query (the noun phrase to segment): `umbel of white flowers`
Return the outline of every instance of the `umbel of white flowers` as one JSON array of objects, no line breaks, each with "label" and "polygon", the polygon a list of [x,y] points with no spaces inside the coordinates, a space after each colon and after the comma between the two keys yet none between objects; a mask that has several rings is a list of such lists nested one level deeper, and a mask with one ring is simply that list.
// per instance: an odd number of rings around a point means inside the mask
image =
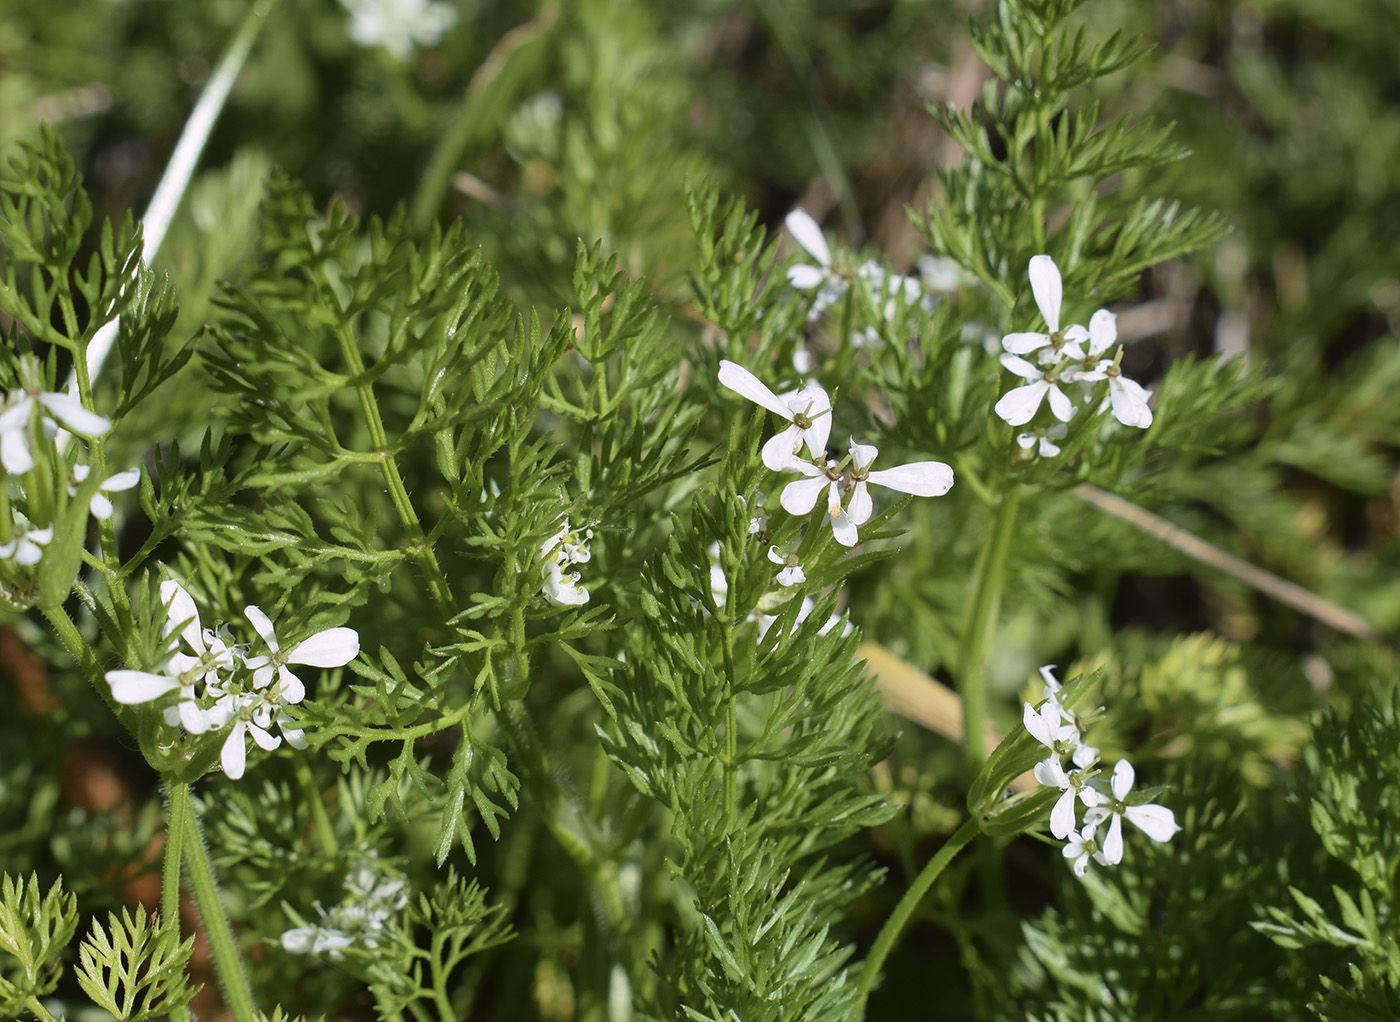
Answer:
[{"label": "umbel of white flowers", "polygon": [[295,954],[325,953],[331,961],[344,959],[343,950],[357,946],[376,948],[384,936],[387,925],[396,913],[407,905],[406,881],[401,877],[387,877],[379,875],[369,860],[354,866],[344,883],[345,897],[340,904],[329,910],[316,906],[321,921],[317,925],[293,928],[282,933],[280,940],[284,949]]},{"label": "umbel of white flowers", "polygon": [[[1004,394],[995,405],[995,414],[1013,426],[1021,426],[1031,421],[1047,398],[1053,417],[1068,423],[1075,413],[1074,403],[1062,387],[1108,380],[1108,402],[1099,408],[1111,407],[1115,417],[1123,424],[1145,429],[1151,425],[1150,392],[1121,374],[1121,347],[1112,359],[1104,355],[1117,341],[1115,314],[1101,308],[1092,315],[1088,329],[1078,323],[1061,329],[1062,282],[1059,270],[1050,256],[1041,254],[1030,259],[1029,276],[1034,298],[1048,332],[1012,332],[1001,338],[1005,351],[999,359],[1004,367],[1028,382]],[[1092,398],[1092,389],[1071,387],[1070,393]],[[1035,363],[1020,356],[1035,354]]]},{"label": "umbel of white flowers", "polygon": [[[159,592],[168,614],[162,633],[167,639],[178,631],[179,641],[159,673],[134,670],[111,670],[104,675],[116,702],[133,706],[162,699],[164,720],[171,726],[181,726],[193,736],[228,728],[221,751],[222,767],[229,778],[240,779],[245,770],[247,736],[267,752],[277,748],[284,737],[292,748],[305,748],[308,743],[285,708],[303,701],[306,687],[287,665],[292,664],[324,668],[343,666],[359,655],[359,635],[349,627],[326,628],[283,651],[269,618],[256,605],[243,608],[246,616],[267,647],[269,655],[247,656],[246,647],[235,643],[226,625],[216,630],[202,628],[198,609],[189,593],[175,580],[162,581]],[[269,732],[274,723],[280,732],[280,738]]]},{"label": "umbel of white flowers", "polygon": [[[1058,788],[1062,793],[1051,811],[1050,830],[1055,837],[1066,841],[1063,856],[1072,860],[1075,874],[1083,877],[1091,857],[1105,867],[1119,864],[1123,856],[1122,820],[1126,819],[1154,841],[1166,842],[1179,831],[1172,810],[1159,805],[1126,803],[1135,779],[1134,769],[1126,759],[1119,759],[1106,786],[1100,777],[1097,749],[1082,742],[1081,721],[1060,702],[1061,685],[1054,677],[1052,664],[1039,669],[1044,683],[1044,701],[1038,709],[1025,702],[1022,722],[1028,731],[1050,754],[1034,767],[1034,777],[1043,785]],[[1076,803],[1086,806],[1082,821],[1076,830]],[[1100,841],[1099,829],[1106,821],[1108,828]]]},{"label": "umbel of white flowers", "polygon": [[558,606],[580,606],[589,600],[589,591],[580,584],[580,573],[564,570],[574,564],[588,563],[592,558],[588,544],[593,535],[591,528],[576,532],[571,528],[567,518],[562,518],[560,530],[544,542],[541,547],[543,583],[542,590],[549,602]]},{"label": "umbel of white flowers", "polygon": [[[789,513],[801,517],[811,512],[825,491],[825,507],[836,541],[851,548],[859,541],[858,530],[874,516],[874,505],[867,486],[875,484],[916,496],[927,497],[945,495],[954,483],[953,469],[941,462],[923,461],[877,470],[871,467],[879,452],[875,446],[859,444],[851,437],[848,456],[839,462],[826,458],[826,447],[831,428],[831,401],[823,387],[811,380],[800,389],[779,397],[747,370],[730,361],[722,359],[718,374],[719,383],[786,420],[790,425],[764,444],[761,458],[768,469],[798,473],[805,478],[787,484],[780,496],[780,505]],[[801,567],[783,557],[786,568]],[[795,580],[795,572],[787,571],[786,579]]]},{"label": "umbel of white flowers", "polygon": [[918,279],[888,272],[878,262],[868,260],[855,269],[854,274],[844,273],[834,264],[830,249],[818,224],[809,214],[799,208],[789,213],[785,219],[785,226],[801,247],[816,261],[816,265],[796,264],[787,270],[788,281],[796,289],[816,292],[808,317],[809,323],[818,320],[828,307],[843,297],[856,277],[868,282],[876,297],[888,293],[884,312],[886,319],[892,317],[896,304],[895,295],[902,291],[905,303],[912,305],[925,297],[922,284]]}]

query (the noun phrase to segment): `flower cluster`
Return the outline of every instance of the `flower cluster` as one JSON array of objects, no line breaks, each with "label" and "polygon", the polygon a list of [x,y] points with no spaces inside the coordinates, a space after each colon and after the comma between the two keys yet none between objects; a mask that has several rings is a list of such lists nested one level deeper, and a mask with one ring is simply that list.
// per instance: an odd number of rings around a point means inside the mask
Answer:
[{"label": "flower cluster", "polygon": [[[1116,315],[1103,308],[1094,313],[1087,328],[1077,323],[1061,330],[1062,279],[1059,271],[1050,255],[1036,255],[1030,260],[1029,276],[1035,300],[1048,332],[1015,332],[1002,337],[1001,365],[1028,382],[1004,394],[995,405],[994,413],[1014,427],[1030,422],[1047,398],[1053,417],[1068,423],[1076,412],[1070,396],[1060,387],[1080,383],[1108,382],[1108,402],[1099,408],[1111,407],[1116,418],[1124,424],[1144,429],[1151,425],[1150,392],[1121,374],[1121,346],[1113,358],[1105,357],[1109,348],[1117,342]],[[1035,354],[1034,363],[1021,356]],[[1031,441],[1021,445],[1029,449]]]},{"label": "flower cluster", "polygon": [[451,4],[429,0],[340,0],[350,16],[348,30],[351,37],[357,44],[368,48],[382,47],[399,62],[408,61],[416,47],[431,47],[437,45],[444,33],[457,22],[457,13]]},{"label": "flower cluster", "polygon": [[[61,427],[87,438],[103,436],[111,426],[110,420],[85,408],[77,396],[25,388],[6,395],[0,413],[0,465],[6,473],[6,498],[31,512],[6,515],[7,521],[0,523],[0,560],[12,560],[20,567],[32,567],[41,561],[44,547],[53,540],[53,522],[56,512],[49,501],[30,501],[25,476],[54,461],[39,446],[40,442],[53,446]],[[110,518],[114,509],[106,494],[132,489],[140,480],[139,470],[132,469],[104,478],[89,501],[90,512],[100,519]],[[87,464],[74,465],[65,486],[69,497],[75,496],[92,469]],[[44,524],[36,523],[31,516],[40,517]],[[47,491],[47,485],[40,484],[39,491]]]},{"label": "flower cluster", "polygon": [[[953,471],[946,463],[922,461],[880,470],[871,468],[879,449],[850,440],[848,455],[838,463],[825,455],[831,428],[831,401],[826,391],[813,380],[798,390],[779,397],[747,370],[728,360],[721,360],[718,377],[721,384],[786,420],[791,424],[764,444],[761,460],[772,471],[794,472],[804,477],[785,486],[778,502],[788,513],[798,516],[808,515],[825,493],[825,507],[836,541],[851,548],[859,541],[858,530],[874,516],[874,504],[867,487],[872,483],[915,496],[940,496],[953,486]],[[800,580],[792,569],[801,565],[772,549],[770,558],[784,565],[788,585]]]},{"label": "flower cluster", "polygon": [[[294,748],[305,748],[308,743],[285,708],[305,699],[305,684],[288,668],[288,663],[323,668],[343,666],[359,655],[359,634],[347,627],[330,628],[317,633],[285,650],[281,648],[271,621],[256,605],[243,608],[246,617],[267,648],[267,655],[248,656],[246,647],[235,643],[226,624],[216,629],[202,628],[198,609],[189,593],[175,580],[167,580],[160,585],[160,595],[168,616],[162,632],[165,638],[178,634],[175,648],[159,673],[126,669],[109,671],[105,675],[115,701],[124,705],[137,705],[174,696],[163,708],[165,722],[195,735],[227,729],[221,752],[222,767],[229,778],[240,779],[245,769],[247,736],[267,752],[279,747],[283,738]],[[281,737],[269,731],[275,724]]]},{"label": "flower cluster", "polygon": [[560,530],[542,544],[541,549],[544,594],[551,603],[561,606],[579,606],[589,601],[588,589],[581,586],[579,573],[564,571],[572,565],[591,561],[591,552],[587,544],[593,537],[592,529],[586,529],[581,532],[571,529],[567,519],[563,519]]},{"label": "flower cluster", "polygon": [[788,281],[796,289],[817,292],[807,316],[810,323],[818,320],[829,307],[844,296],[856,278],[867,282],[877,297],[889,291],[884,314],[888,320],[895,312],[895,296],[902,291],[906,303],[911,305],[926,298],[922,283],[916,278],[890,273],[875,260],[868,260],[849,274],[834,264],[830,250],[819,226],[809,214],[797,208],[785,218],[785,226],[801,247],[816,261],[816,265],[800,264],[790,267],[787,272]]},{"label": "flower cluster", "polygon": [[[1122,820],[1127,819],[1154,841],[1166,842],[1180,829],[1170,809],[1156,805],[1129,805],[1126,801],[1135,781],[1134,767],[1125,759],[1118,760],[1106,785],[1099,776],[1098,750],[1082,741],[1082,721],[1060,702],[1061,685],[1053,676],[1053,666],[1041,667],[1045,698],[1038,709],[1025,702],[1022,720],[1028,733],[1050,752],[1048,756],[1034,767],[1034,776],[1042,785],[1058,788],[1062,793],[1051,811],[1050,830],[1056,838],[1067,841],[1062,854],[1072,860],[1075,874],[1083,877],[1091,857],[1104,866],[1117,865],[1123,858]],[[1076,830],[1076,803],[1082,803],[1086,810]],[[1107,831],[1100,842],[1098,829],[1107,823]]]},{"label": "flower cluster", "polygon": [[344,950],[358,944],[368,948],[378,948],[385,927],[394,914],[408,905],[405,879],[380,876],[367,862],[362,862],[351,871],[344,884],[345,896],[340,904],[329,910],[316,906],[321,921],[318,925],[290,929],[282,933],[280,940],[285,951],[301,954],[326,952],[329,959],[338,961],[344,958]]},{"label": "flower cluster", "polygon": [[[775,592],[766,592],[747,618],[757,624],[757,641],[761,641],[778,618],[790,598]],[[719,562],[720,544],[716,542],[709,547],[711,593],[716,605],[721,608],[726,606],[729,588],[728,581]],[[823,636],[839,626],[842,636],[850,635],[854,628],[851,622],[841,614],[833,614],[823,624],[817,634]],[[817,606],[810,596],[802,596],[793,625],[793,631],[810,616]],[[778,581],[784,586],[796,583],[783,581],[784,572],[780,572]],[[770,560],[774,559],[774,548],[770,548]],[[801,570],[799,566],[795,571],[800,574]]]}]

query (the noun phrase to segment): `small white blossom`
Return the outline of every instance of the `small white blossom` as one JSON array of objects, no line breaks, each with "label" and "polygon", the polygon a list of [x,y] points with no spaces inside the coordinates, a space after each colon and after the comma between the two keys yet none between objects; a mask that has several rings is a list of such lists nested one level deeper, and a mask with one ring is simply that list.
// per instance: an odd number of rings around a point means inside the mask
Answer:
[{"label": "small white blossom", "polygon": [[[110,475],[98,485],[98,492],[91,497],[89,504],[90,512],[97,518],[105,520],[112,516],[114,509],[112,503],[104,494],[126,491],[136,486],[140,480],[140,470],[135,468]],[[72,476],[68,488],[70,496],[76,496],[80,484],[85,481],[90,472],[90,467],[85,465],[75,465],[72,470]]]},{"label": "small white blossom", "polygon": [[954,482],[954,472],[947,464],[935,461],[913,462],[887,469],[873,470],[869,467],[878,455],[876,446],[859,444],[851,437],[849,449],[853,464],[851,475],[853,486],[847,511],[851,521],[857,527],[866,524],[874,515],[874,507],[866,484],[880,485],[910,495],[924,497],[942,496],[950,490]]},{"label": "small white blossom", "polygon": [[1075,412],[1070,398],[1059,389],[1061,379],[1054,367],[1041,368],[1014,354],[1005,353],[1000,356],[1001,365],[1029,382],[1008,392],[1000,398],[994,407],[995,414],[1012,426],[1023,426],[1033,418],[1048,394],[1052,414],[1062,422],[1069,422]]},{"label": "small white blossom", "polygon": [[41,560],[43,552],[42,548],[53,540],[53,527],[36,528],[26,520],[17,515],[13,528],[12,539],[0,545],[0,559],[14,559],[17,564],[23,566],[33,566]]},{"label": "small white blossom", "polygon": [[1047,458],[1057,457],[1061,452],[1061,448],[1053,441],[1057,439],[1063,439],[1067,431],[1061,426],[1056,426],[1048,430],[1039,432],[1017,434],[1016,441],[1021,450],[1029,450],[1033,447],[1037,447],[1037,453],[1040,457]]},{"label": "small white blossom", "polygon": [[444,33],[456,23],[458,13],[450,4],[428,0],[340,0],[350,16],[349,34],[357,44],[367,47],[382,47],[400,62],[410,59],[415,47],[431,47],[437,44]]},{"label": "small white blossom", "polygon": [[1048,333],[1026,332],[1010,333],[1001,338],[1004,351],[1014,355],[1024,355],[1039,351],[1038,359],[1043,364],[1057,362],[1060,350],[1066,343],[1083,339],[1089,335],[1083,326],[1075,324],[1061,332],[1060,319],[1062,300],[1062,283],[1060,271],[1049,255],[1036,255],[1030,260],[1028,272],[1036,304],[1048,329]]},{"label": "small white blossom", "polygon": [[848,288],[848,281],[834,270],[829,248],[818,224],[809,214],[799,208],[789,213],[785,219],[785,225],[794,238],[816,261],[817,265],[798,264],[789,268],[787,275],[790,285],[801,290],[816,290],[817,294],[808,316],[809,322],[817,320],[828,307],[843,296]]},{"label": "small white blossom", "polygon": [[77,397],[62,393],[21,391],[7,396],[5,410],[0,413],[0,464],[11,474],[18,475],[29,471],[35,464],[29,445],[29,426],[32,414],[36,409],[61,423],[74,433],[89,437],[101,436],[110,428],[110,420],[86,409]]},{"label": "small white blossom", "polygon": [[783,566],[782,570],[777,573],[776,580],[781,586],[788,587],[806,582],[806,577],[796,553],[780,554],[776,546],[770,546],[767,557],[772,563]]},{"label": "small white blossom", "polygon": [[351,871],[344,884],[345,894],[341,904],[327,911],[318,905],[317,910],[322,922],[316,926],[294,928],[284,932],[280,939],[283,949],[293,953],[326,953],[329,960],[338,961],[344,958],[343,951],[356,945],[377,948],[386,927],[395,913],[407,906],[406,882],[402,878],[380,877],[369,864],[363,863]]},{"label": "small white blossom", "polygon": [[551,603],[561,606],[581,606],[589,601],[589,591],[581,585],[579,573],[564,570],[574,563],[588,563],[591,559],[591,552],[587,544],[593,534],[590,528],[581,534],[571,529],[568,520],[564,518],[560,530],[544,542],[541,547],[541,555],[544,559],[542,570],[542,588],[546,597]]},{"label": "small white blossom", "polygon": [[1087,822],[1080,831],[1072,831],[1067,835],[1068,839],[1062,853],[1065,858],[1073,860],[1072,866],[1076,876],[1083,877],[1086,873],[1089,859],[1091,855],[1102,863],[1103,855],[1094,836],[1095,825]]},{"label": "small white blossom", "polygon": [[1150,393],[1134,381],[1123,376],[1116,360],[1101,357],[1106,350],[1117,341],[1116,316],[1104,308],[1093,313],[1088,330],[1088,346],[1086,351],[1077,340],[1067,343],[1062,351],[1065,356],[1080,361],[1084,368],[1073,377],[1083,382],[1109,381],[1109,402],[1115,416],[1123,424],[1145,429],[1151,425],[1152,413],[1149,405]]},{"label": "small white blossom", "polygon": [[272,656],[248,658],[246,666],[254,671],[253,684],[256,689],[266,688],[276,673],[280,681],[282,696],[289,703],[299,703],[305,696],[305,686],[287,667],[288,663],[324,668],[344,666],[359,655],[359,638],[356,631],[347,627],[335,627],[317,632],[286,651],[281,650],[272,622],[260,608],[250,604],[244,608],[245,615],[269,648]]},{"label": "small white blossom", "polygon": [[1134,769],[1127,760],[1120,759],[1115,766],[1110,783],[1111,799],[1106,799],[1085,813],[1085,822],[1096,826],[1105,820],[1109,820],[1109,829],[1102,846],[1103,862],[1108,865],[1115,865],[1121,862],[1123,851],[1122,822],[1125,818],[1154,841],[1163,843],[1171,839],[1181,828],[1176,823],[1171,809],[1153,804],[1129,806],[1125,801],[1132,788],[1135,778]]},{"label": "small white blossom", "polygon": [[754,502],[755,510],[749,521],[748,530],[748,535],[760,535],[768,529],[768,516],[764,511],[764,507],[766,496],[763,491],[757,491]]},{"label": "small white blossom", "polygon": [[721,360],[718,377],[721,384],[791,423],[789,427],[766,442],[761,453],[764,465],[774,471],[788,470],[791,462],[805,443],[814,458],[823,458],[831,427],[831,403],[826,391],[814,381],[809,381],[798,391],[779,397],[747,370],[728,360]]}]

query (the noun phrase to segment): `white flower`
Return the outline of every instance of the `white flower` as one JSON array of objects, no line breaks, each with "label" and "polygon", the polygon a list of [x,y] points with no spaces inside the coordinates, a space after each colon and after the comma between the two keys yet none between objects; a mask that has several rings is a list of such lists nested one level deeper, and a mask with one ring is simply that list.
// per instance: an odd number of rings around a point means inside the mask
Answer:
[{"label": "white flower", "polygon": [[994,407],[995,414],[1012,426],[1024,425],[1032,419],[1048,394],[1052,413],[1062,422],[1068,422],[1075,413],[1071,401],[1059,388],[1060,378],[1053,367],[1043,369],[1013,354],[1005,353],[1000,356],[1001,364],[1018,376],[1031,382],[1010,391],[1001,397]]},{"label": "white flower", "polygon": [[1046,458],[1057,457],[1061,452],[1061,448],[1053,441],[1057,439],[1063,439],[1067,432],[1063,426],[1054,426],[1047,430],[1018,434],[1015,441],[1022,450],[1029,450],[1033,447],[1038,447],[1037,453],[1041,457]]},{"label": "white flower", "polygon": [[561,606],[581,606],[589,601],[589,593],[587,588],[579,585],[580,575],[576,572],[565,573],[558,562],[547,562],[543,568],[544,577],[543,590],[546,597],[551,603]]},{"label": "white flower", "polygon": [[1029,702],[1023,703],[1023,723],[1028,733],[1051,753],[1057,764],[1065,756],[1070,755],[1079,744],[1079,732],[1074,723],[1065,721],[1057,701],[1046,700],[1038,711]]},{"label": "white flower", "polygon": [[1088,335],[1083,326],[1073,325],[1062,332],[1059,326],[1062,302],[1062,282],[1059,270],[1051,257],[1043,254],[1031,258],[1028,272],[1036,304],[1048,329],[1048,333],[1020,332],[1007,334],[1002,339],[1003,350],[1014,355],[1024,355],[1037,351],[1043,351],[1038,357],[1042,363],[1057,361],[1060,349],[1068,342],[1081,340]]},{"label": "white flower", "polygon": [[271,651],[272,656],[249,658],[246,666],[254,671],[253,684],[256,689],[267,688],[275,672],[280,679],[280,696],[289,704],[299,703],[305,696],[305,685],[286,667],[288,663],[324,668],[345,666],[359,654],[359,638],[356,630],[346,627],[336,627],[322,630],[303,640],[289,650],[281,651],[272,622],[257,606],[249,605],[244,608],[244,614]]},{"label": "white flower", "polygon": [[766,496],[763,491],[757,491],[754,502],[755,510],[749,521],[748,530],[748,535],[759,535],[766,531],[768,526],[768,516],[764,511],[764,507]]},{"label": "white flower", "polygon": [[1071,831],[1068,836],[1068,840],[1062,852],[1065,858],[1073,860],[1073,868],[1076,876],[1083,877],[1087,869],[1088,862],[1091,855],[1103,863],[1103,855],[1094,837],[1095,825],[1086,821],[1084,827],[1078,832]]},{"label": "white flower", "polygon": [[809,322],[820,318],[825,309],[844,295],[849,283],[833,269],[830,251],[819,226],[811,216],[799,208],[789,213],[785,219],[785,225],[794,238],[817,262],[816,266],[801,264],[790,267],[787,272],[789,283],[800,290],[817,289],[817,294],[808,316]]},{"label": "white flower", "polygon": [[789,427],[766,442],[762,451],[762,461],[772,471],[789,470],[791,462],[805,443],[814,459],[823,458],[831,427],[831,402],[825,390],[813,380],[798,391],[779,397],[747,370],[728,360],[721,360],[718,377],[721,384],[791,423]]},{"label": "white flower", "polygon": [[767,557],[774,564],[783,565],[783,569],[776,575],[776,580],[782,587],[788,587],[806,582],[806,577],[802,567],[795,553],[780,554],[775,546],[770,546]]},{"label": "white flower", "polygon": [[345,896],[341,904],[328,911],[316,905],[322,921],[319,925],[291,929],[284,932],[280,939],[285,950],[294,953],[327,953],[333,962],[343,959],[343,950],[358,944],[371,948],[377,947],[393,914],[407,905],[406,882],[401,878],[380,877],[368,864],[361,864],[351,871],[344,884]]},{"label": "white flower", "polygon": [[1154,804],[1128,806],[1125,801],[1132,788],[1135,777],[1133,768],[1127,760],[1120,759],[1115,766],[1110,785],[1111,797],[1085,812],[1085,823],[1096,826],[1107,818],[1110,828],[1103,842],[1101,861],[1108,865],[1115,865],[1121,862],[1123,853],[1122,823],[1125,818],[1153,840],[1160,843],[1170,840],[1181,828],[1176,824],[1172,810]]},{"label": "white flower", "polygon": [[[111,517],[114,509],[112,503],[102,494],[125,491],[134,487],[140,482],[140,470],[133,468],[110,476],[99,484],[97,493],[93,495],[89,503],[90,512],[97,518],[105,520]],[[85,465],[75,465],[72,470],[72,478],[69,485],[69,496],[76,496],[80,484],[85,481],[90,472],[90,467]]]},{"label": "white flower", "polygon": [[458,13],[450,4],[425,0],[341,0],[350,15],[349,35],[357,44],[367,47],[384,47],[396,60],[405,61],[410,57],[415,47],[430,47],[436,45],[445,31],[456,23]]},{"label": "white flower", "polygon": [[1123,424],[1145,429],[1151,425],[1152,413],[1148,404],[1150,393],[1134,381],[1122,376],[1121,370],[1115,360],[1101,357],[1104,352],[1117,341],[1115,315],[1104,308],[1093,313],[1088,330],[1088,349],[1084,349],[1077,340],[1064,345],[1063,354],[1082,363],[1084,368],[1072,378],[1087,382],[1109,380],[1109,398],[1114,415]]},{"label": "white flower", "polygon": [[571,529],[567,519],[563,519],[560,531],[549,538],[541,545],[541,556],[545,559],[542,567],[543,579],[542,588],[547,599],[553,604],[563,606],[579,606],[589,601],[589,590],[579,585],[580,575],[576,572],[565,572],[565,568],[574,563],[586,563],[591,560],[591,552],[587,545],[593,534],[590,528],[581,535]]},{"label": "white flower", "polygon": [[160,587],[160,596],[167,609],[167,618],[162,635],[167,638],[177,631],[194,655],[175,651],[164,666],[162,674],[128,669],[108,671],[105,675],[115,701],[124,705],[137,705],[155,700],[172,691],[179,691],[178,702],[164,710],[163,716],[170,726],[182,725],[190,734],[200,734],[210,729],[212,723],[208,711],[201,709],[197,702],[196,683],[202,679],[207,687],[219,685],[221,670],[231,670],[235,665],[235,654],[217,634],[201,629],[197,606],[186,590],[175,580],[165,580]]},{"label": "white flower", "polygon": [[35,464],[29,445],[29,425],[32,414],[36,407],[77,434],[90,437],[100,436],[110,428],[110,420],[85,409],[78,398],[68,394],[49,392],[33,393],[22,391],[15,395],[7,395],[7,407],[0,414],[0,462],[8,473],[18,475],[29,471]]},{"label": "white flower", "polygon": [[858,527],[867,523],[874,514],[873,501],[868,492],[867,484],[876,484],[910,495],[924,497],[942,496],[950,490],[954,482],[954,472],[947,464],[935,461],[924,461],[904,464],[889,469],[873,470],[869,468],[879,454],[876,446],[859,444],[851,437],[849,449],[853,464],[851,475],[853,487],[847,511],[852,524]]},{"label": "white flower", "polygon": [[54,530],[51,526],[40,529],[34,528],[32,523],[17,517],[13,527],[12,539],[8,542],[0,544],[0,559],[14,559],[19,566],[34,566],[42,559],[43,548],[52,540]]}]

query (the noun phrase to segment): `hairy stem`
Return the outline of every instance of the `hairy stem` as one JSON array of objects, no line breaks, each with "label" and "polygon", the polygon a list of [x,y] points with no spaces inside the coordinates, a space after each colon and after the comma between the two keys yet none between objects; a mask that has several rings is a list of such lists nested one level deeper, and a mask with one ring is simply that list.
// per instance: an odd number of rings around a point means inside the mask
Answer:
[{"label": "hairy stem", "polygon": [[40,1022],[60,1022],[43,1005],[36,996],[30,995],[24,1003]]},{"label": "hairy stem", "polygon": [[188,807],[183,836],[183,849],[191,887],[202,918],[223,993],[235,1022],[256,1022],[257,1012],[250,985],[241,963],[229,923],[220,901],[217,884],[190,797],[188,783],[171,781],[169,787],[172,803],[183,798]]},{"label": "hairy stem", "polygon": [[861,1010],[857,1015],[863,1015],[865,1004],[883,965],[908,923],[919,903],[937,878],[963,847],[979,834],[978,822],[975,817],[967,820],[945,843],[917,876],[883,926],[862,967],[857,983]]},{"label": "hairy stem", "polygon": [[[167,819],[162,878],[161,913],[162,923],[171,926],[178,938],[180,927],[180,894],[183,842],[190,810],[189,787],[187,783],[167,780],[165,784],[167,799]],[[187,1006],[182,1005],[170,1012],[171,1022],[190,1022],[191,1017]]]}]

